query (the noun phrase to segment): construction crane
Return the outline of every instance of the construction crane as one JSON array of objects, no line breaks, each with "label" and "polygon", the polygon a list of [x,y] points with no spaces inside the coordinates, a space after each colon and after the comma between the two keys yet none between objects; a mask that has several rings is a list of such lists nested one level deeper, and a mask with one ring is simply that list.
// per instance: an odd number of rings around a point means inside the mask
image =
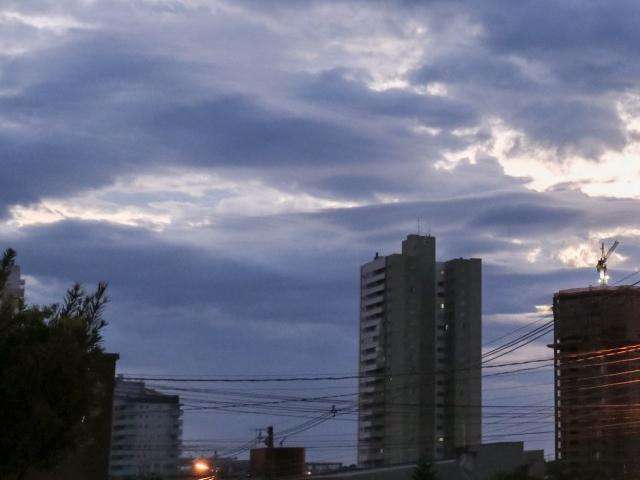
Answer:
[{"label": "construction crane", "polygon": [[610,255],[612,254],[619,244],[617,239],[605,254],[605,245],[602,241],[601,248],[601,256],[597,263],[596,268],[599,274],[599,284],[604,286],[608,284],[609,277],[607,273],[607,261]]}]

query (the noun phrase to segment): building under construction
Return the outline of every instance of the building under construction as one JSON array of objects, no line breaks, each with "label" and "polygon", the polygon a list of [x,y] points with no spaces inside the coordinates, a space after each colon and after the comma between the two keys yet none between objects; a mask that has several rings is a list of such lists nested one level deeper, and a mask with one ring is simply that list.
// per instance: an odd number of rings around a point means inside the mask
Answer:
[{"label": "building under construction", "polygon": [[571,478],[584,478],[633,479],[640,478],[640,288],[631,286],[602,286],[563,290],[554,295],[555,331],[554,335],[555,387],[555,437],[557,457],[571,474]]}]

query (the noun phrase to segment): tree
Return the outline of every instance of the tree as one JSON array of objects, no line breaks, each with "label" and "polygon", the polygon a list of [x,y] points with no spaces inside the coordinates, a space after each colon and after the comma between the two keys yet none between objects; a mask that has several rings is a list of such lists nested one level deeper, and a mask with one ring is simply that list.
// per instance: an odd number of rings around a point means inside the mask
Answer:
[{"label": "tree", "polygon": [[434,469],[432,464],[425,459],[421,459],[418,463],[414,470],[412,474],[412,480],[437,480],[437,473]]},{"label": "tree", "polygon": [[511,472],[500,472],[495,474],[490,477],[490,480],[535,480],[528,473],[528,469],[525,467],[521,467]]},{"label": "tree", "polygon": [[554,460],[546,463],[546,473],[545,478],[549,480],[573,480],[577,478],[581,480],[599,480],[603,479],[614,478],[615,474],[610,468],[607,468],[607,464],[595,460],[589,461],[584,460],[578,463],[570,463],[565,460]]},{"label": "tree", "polygon": [[105,283],[99,283],[96,292],[87,293],[77,284],[69,289],[63,303],[46,306],[26,306],[22,300],[11,296],[5,287],[11,271],[15,264],[16,252],[8,248],[4,253],[0,266],[0,479],[22,479],[29,468],[46,469],[53,467],[68,453],[78,448],[89,439],[87,426],[95,413],[102,387],[97,371],[104,355],[101,345],[101,331],[105,325],[102,315],[107,300]]},{"label": "tree", "polygon": [[545,478],[548,478],[550,480],[571,480],[575,477],[571,473],[566,463],[561,460],[555,460],[546,463],[546,473]]}]

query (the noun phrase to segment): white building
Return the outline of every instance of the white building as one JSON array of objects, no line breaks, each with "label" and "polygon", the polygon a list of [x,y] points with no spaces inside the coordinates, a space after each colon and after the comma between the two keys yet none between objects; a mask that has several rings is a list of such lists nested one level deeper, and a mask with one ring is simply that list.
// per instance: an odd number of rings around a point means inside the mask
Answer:
[{"label": "white building", "polygon": [[173,476],[177,472],[182,429],[179,396],[162,394],[145,386],[144,382],[125,381],[122,377],[117,377],[115,386],[109,475],[115,479],[154,474],[160,476]]},{"label": "white building", "polygon": [[4,290],[2,297],[6,298],[10,296],[14,298],[18,298],[24,301],[25,285],[25,281],[21,277],[20,265],[14,265],[11,270],[8,277]]}]

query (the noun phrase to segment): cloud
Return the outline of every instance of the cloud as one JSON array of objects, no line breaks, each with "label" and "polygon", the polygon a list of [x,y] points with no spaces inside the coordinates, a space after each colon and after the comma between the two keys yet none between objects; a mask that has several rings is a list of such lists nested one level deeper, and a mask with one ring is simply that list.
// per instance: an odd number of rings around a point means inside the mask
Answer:
[{"label": "cloud", "polygon": [[302,79],[297,90],[302,99],[334,109],[344,109],[360,116],[391,117],[403,118],[416,121],[420,125],[430,126],[438,128],[457,128],[476,124],[477,119],[474,112],[470,106],[441,96],[415,93],[401,88],[396,89],[390,88],[380,91],[373,90],[363,83],[353,79],[349,79],[349,71],[330,70]]},{"label": "cloud", "polygon": [[35,225],[71,220],[101,221],[128,226],[137,226],[161,232],[169,227],[189,229],[213,224],[220,218],[235,215],[249,217],[289,212],[301,212],[335,208],[350,208],[358,204],[338,201],[329,198],[319,198],[302,192],[294,193],[283,191],[257,181],[236,180],[212,174],[205,170],[167,169],[156,169],[151,173],[119,177],[111,186],[80,193],[63,199],[51,198],[27,206],[17,205],[9,208],[9,218],[5,224],[20,228]]},{"label": "cloud", "polygon": [[90,28],[90,25],[84,24],[71,17],[65,16],[52,16],[48,15],[44,16],[30,15],[26,15],[16,11],[6,10],[0,13],[0,23],[6,24],[19,23],[37,29],[51,30],[55,33],[64,33],[71,29],[77,29]]},{"label": "cloud", "polygon": [[546,319],[548,320],[552,318],[551,304],[545,305],[536,305],[535,310],[528,312],[506,314],[500,313],[485,316],[482,321],[486,324],[507,325],[529,324],[535,322],[541,323]]},{"label": "cloud", "polygon": [[[633,273],[640,262],[638,211],[640,194],[640,103],[636,20],[640,11],[636,2],[518,2],[365,2],[147,1],[8,1],[0,9],[0,242],[18,249],[31,300],[42,302],[61,297],[64,287],[77,279],[89,286],[105,278],[111,287],[107,347],[122,352],[121,368],[156,373],[323,371],[331,358],[331,370],[354,371],[357,345],[358,267],[375,253],[397,252],[402,237],[420,227],[436,235],[440,259],[474,256],[483,258],[485,338],[496,337],[535,318],[558,289],[595,283],[594,252],[601,241],[621,240],[620,255],[611,260],[614,280]],[[194,436],[212,425],[189,418],[185,431]],[[215,427],[237,436],[238,424],[217,419]],[[237,420],[247,432],[265,417]]]},{"label": "cloud", "polygon": [[552,228],[559,229],[572,223],[583,213],[577,209],[522,203],[514,205],[502,205],[495,207],[488,205],[484,212],[472,221],[470,226],[474,226],[482,228],[490,228],[494,231],[500,231],[511,236],[520,236],[525,232],[529,233],[537,227],[544,230]]}]

